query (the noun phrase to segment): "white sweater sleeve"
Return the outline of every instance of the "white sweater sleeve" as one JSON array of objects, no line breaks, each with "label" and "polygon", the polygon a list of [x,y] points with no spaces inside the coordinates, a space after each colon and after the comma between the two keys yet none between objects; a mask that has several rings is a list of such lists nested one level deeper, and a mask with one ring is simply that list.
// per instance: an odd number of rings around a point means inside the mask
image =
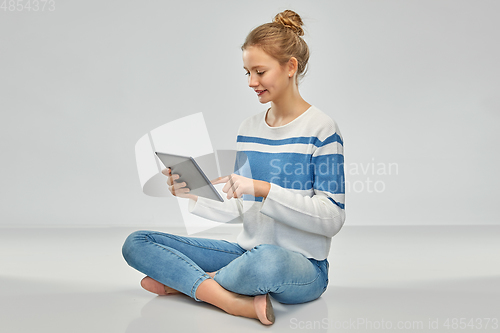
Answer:
[{"label": "white sweater sleeve", "polygon": [[242,199],[232,199],[221,202],[200,197],[198,197],[197,201],[190,199],[188,207],[189,212],[196,215],[216,222],[233,223],[242,223],[243,221],[240,212],[242,209]]},{"label": "white sweater sleeve", "polygon": [[271,184],[271,188],[267,197],[264,201],[263,205],[261,209],[261,213],[290,226],[301,230],[330,237],[332,237],[339,232],[345,221],[345,211],[328,199],[327,195],[320,191],[315,190],[315,195],[308,197],[281,187],[275,184]]}]

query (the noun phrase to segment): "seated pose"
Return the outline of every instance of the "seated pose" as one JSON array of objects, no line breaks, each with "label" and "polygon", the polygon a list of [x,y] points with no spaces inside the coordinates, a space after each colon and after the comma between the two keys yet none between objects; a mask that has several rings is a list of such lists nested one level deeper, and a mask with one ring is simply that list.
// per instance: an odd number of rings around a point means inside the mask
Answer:
[{"label": "seated pose", "polygon": [[254,90],[261,104],[270,103],[270,108],[246,119],[239,128],[237,139],[237,160],[245,160],[244,166],[236,169],[233,174],[213,180],[213,184],[225,183],[222,191],[227,194],[228,201],[218,202],[191,194],[185,183],[176,183],[179,176],[168,169],[163,170],[172,195],[188,199],[190,213],[216,221],[225,222],[236,219],[244,224],[236,243],[226,241],[182,236],[152,231],[138,231],[131,234],[123,246],[123,256],[129,265],[147,275],[141,282],[142,288],[159,295],[182,293],[198,301],[207,302],[233,315],[258,319],[263,325],[271,325],[275,319],[270,297],[283,304],[296,304],[315,300],[325,292],[328,282],[328,256],[332,237],[339,232],[345,221],[344,198],[343,139],[335,121],[302,98],[298,89],[298,79],[304,75],[309,56],[309,48],[303,39],[302,20],[294,11],[286,10],[276,15],[272,23],[263,24],[249,33],[242,47],[244,67],[250,88]]}]

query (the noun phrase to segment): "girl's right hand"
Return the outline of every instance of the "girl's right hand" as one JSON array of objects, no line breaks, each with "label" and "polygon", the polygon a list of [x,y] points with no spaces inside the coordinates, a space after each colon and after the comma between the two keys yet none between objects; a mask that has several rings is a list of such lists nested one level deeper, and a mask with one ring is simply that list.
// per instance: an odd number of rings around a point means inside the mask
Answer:
[{"label": "girl's right hand", "polygon": [[168,183],[170,192],[175,196],[179,197],[192,199],[197,202],[198,196],[196,195],[190,194],[185,182],[179,183],[178,183],[174,181],[180,177],[178,174],[171,174],[171,170],[172,169],[168,168],[163,170],[162,171],[163,174],[168,177],[167,182]]}]

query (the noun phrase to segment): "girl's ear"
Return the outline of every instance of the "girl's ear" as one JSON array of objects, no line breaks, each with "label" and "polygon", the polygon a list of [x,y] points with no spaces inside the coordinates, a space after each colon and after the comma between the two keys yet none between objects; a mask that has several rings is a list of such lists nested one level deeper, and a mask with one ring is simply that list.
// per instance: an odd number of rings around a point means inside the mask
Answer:
[{"label": "girl's ear", "polygon": [[287,66],[289,77],[293,77],[296,72],[298,68],[298,62],[296,58],[295,57],[291,57],[288,62],[288,66]]}]

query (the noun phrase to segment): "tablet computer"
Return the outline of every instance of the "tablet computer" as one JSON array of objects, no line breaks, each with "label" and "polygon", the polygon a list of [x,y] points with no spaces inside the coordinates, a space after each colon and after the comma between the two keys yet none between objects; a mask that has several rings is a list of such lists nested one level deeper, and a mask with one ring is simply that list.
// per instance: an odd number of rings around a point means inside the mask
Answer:
[{"label": "tablet computer", "polygon": [[164,166],[171,169],[171,174],[177,174],[181,177],[174,181],[177,182],[186,182],[186,187],[190,189],[190,193],[202,197],[222,202],[224,201],[223,199],[194,159],[190,157],[158,152],[154,152],[158,157]]}]

